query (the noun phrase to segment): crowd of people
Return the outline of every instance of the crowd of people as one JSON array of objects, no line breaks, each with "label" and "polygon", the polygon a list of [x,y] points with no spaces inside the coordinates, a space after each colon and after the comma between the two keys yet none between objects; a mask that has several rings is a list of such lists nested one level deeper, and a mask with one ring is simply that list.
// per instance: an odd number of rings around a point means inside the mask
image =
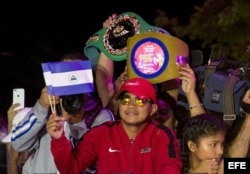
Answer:
[{"label": "crowd of people", "polygon": [[[114,79],[114,61],[101,51],[96,66],[93,70],[94,82],[97,90],[92,93],[86,93],[82,95],[84,105],[78,113],[68,113],[62,105],[62,99],[58,96],[53,96],[48,93],[47,87],[42,88],[40,96],[36,103],[25,113],[23,119],[15,125],[11,125],[13,118],[19,116],[21,110],[14,110],[19,104],[13,103],[8,109],[8,129],[11,137],[7,150],[9,158],[8,174],[29,174],[33,173],[54,174],[82,173],[87,174],[91,173],[108,174],[129,173],[152,174],[166,173],[177,174],[195,173],[224,174],[223,157],[248,157],[250,137],[249,133],[250,125],[250,113],[246,112],[246,116],[241,125],[236,136],[228,141],[227,136],[228,132],[225,124],[222,119],[215,115],[206,111],[196,91],[196,75],[191,66],[187,64],[179,69],[179,78],[174,81],[176,87],[175,91],[181,88],[186,97],[189,108],[183,112],[177,108],[177,93],[169,92],[162,88],[162,84],[153,84],[147,79],[140,77],[129,78],[126,65],[122,73]],[[80,61],[89,59],[83,53],[75,52],[69,52],[57,61]],[[103,22],[103,27],[108,28],[117,16],[113,14]],[[241,100],[250,106],[250,89],[248,89]],[[51,108],[51,103],[57,104],[57,111],[53,112]],[[165,81],[165,85],[172,82]]]}]

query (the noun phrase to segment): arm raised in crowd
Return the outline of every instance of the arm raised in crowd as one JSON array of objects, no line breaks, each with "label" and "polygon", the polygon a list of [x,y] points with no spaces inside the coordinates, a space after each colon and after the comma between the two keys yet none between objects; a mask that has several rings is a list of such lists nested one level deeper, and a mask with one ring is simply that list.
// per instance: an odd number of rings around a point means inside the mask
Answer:
[{"label": "arm raised in crowd", "polygon": [[[11,144],[11,142],[9,142],[5,145],[7,146],[8,163],[8,172],[10,172],[10,174],[15,174],[21,171],[18,170],[20,165],[25,162],[28,156],[28,153],[23,152],[19,152],[15,150],[14,149]],[[19,103],[15,103],[10,106],[7,112],[8,116],[8,132],[10,133],[11,131],[14,118],[16,115],[19,116],[21,116],[17,114],[21,111],[20,110],[16,110],[14,109],[20,105]]]},{"label": "arm raised in crowd", "polygon": [[[104,107],[106,107],[110,99],[113,94],[113,84],[114,66],[114,62],[102,52],[100,52],[96,70],[96,82],[98,94],[99,95],[101,100]],[[112,14],[114,15],[108,17],[103,23],[103,27],[108,27],[112,21],[116,16],[116,14]]]},{"label": "arm raised in crowd", "polygon": [[108,58],[105,54],[101,52],[99,58],[96,71],[96,80],[97,90],[102,102],[102,103],[105,108],[113,93],[113,68],[114,64],[112,60]]},{"label": "arm raised in crowd", "polygon": [[112,111],[114,115],[117,115],[118,109],[118,103],[117,98],[119,93],[118,93],[121,86],[127,79],[127,68],[126,65],[124,70],[120,75],[115,81],[114,86],[114,92],[112,96],[109,101],[108,106],[108,108]]},{"label": "arm raised in crowd", "polygon": [[[234,140],[233,140],[229,143],[227,148],[225,148],[225,156],[228,157],[234,158],[241,157],[243,158],[246,157],[249,149],[250,137],[250,133],[249,135],[250,129],[250,113],[246,113],[246,116],[243,123],[240,128],[240,129],[237,133],[237,134]],[[250,89],[248,89],[245,94],[242,100],[245,103],[249,105],[250,105]]]},{"label": "arm raised in crowd", "polygon": [[[12,130],[12,146],[18,151],[29,151],[33,150],[38,147],[39,147],[39,139],[40,133],[44,127],[46,123],[50,105],[49,99],[46,86],[44,87],[41,92],[40,98],[39,98],[34,106],[26,115],[24,119],[15,126]],[[55,98],[56,105],[59,101],[58,97]],[[54,100],[53,98],[53,102],[54,104]]]},{"label": "arm raised in crowd", "polygon": [[181,75],[180,79],[182,80],[181,87],[182,85],[182,89],[185,94],[186,95],[189,106],[190,113],[191,117],[201,114],[202,114],[206,112],[203,107],[201,102],[196,92],[196,79],[195,74],[192,68],[187,64],[187,66],[185,67],[181,67],[180,73]]}]

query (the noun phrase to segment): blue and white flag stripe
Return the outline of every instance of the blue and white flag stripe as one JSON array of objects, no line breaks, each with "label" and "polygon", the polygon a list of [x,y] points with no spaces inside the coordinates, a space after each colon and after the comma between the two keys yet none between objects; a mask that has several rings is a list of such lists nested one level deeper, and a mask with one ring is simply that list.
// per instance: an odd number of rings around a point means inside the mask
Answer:
[{"label": "blue and white flag stripe", "polygon": [[92,72],[92,70],[77,70],[79,71],[74,71],[59,73],[55,73],[45,72],[44,74],[44,78],[47,79],[46,85],[47,84],[48,86],[52,85],[53,87],[57,87],[64,86],[68,85],[68,86],[81,84],[86,83],[93,83]]},{"label": "blue and white flag stripe", "polygon": [[49,63],[42,63],[43,74],[46,86],[49,94],[52,94],[52,85],[51,87],[52,82],[50,81],[52,81],[51,77],[51,73]]},{"label": "blue and white flag stripe", "polygon": [[42,65],[43,73],[46,85],[48,89],[48,93],[51,94],[59,96],[66,95],[76,94],[80,93],[84,93],[93,92],[94,88],[93,81],[93,76],[90,61],[71,61],[69,62],[62,62],[42,63]]},{"label": "blue and white flag stripe", "polygon": [[75,94],[86,93],[93,92],[94,87],[93,83],[85,83],[85,84],[69,86],[57,87],[53,87],[51,92],[53,93],[50,93],[57,96],[70,95]]},{"label": "blue and white flag stripe", "polygon": [[66,62],[58,62],[42,63],[47,67],[43,67],[45,68],[44,71],[51,71],[51,73],[63,72],[74,71],[78,70],[91,69],[91,66],[90,61],[68,61]]}]

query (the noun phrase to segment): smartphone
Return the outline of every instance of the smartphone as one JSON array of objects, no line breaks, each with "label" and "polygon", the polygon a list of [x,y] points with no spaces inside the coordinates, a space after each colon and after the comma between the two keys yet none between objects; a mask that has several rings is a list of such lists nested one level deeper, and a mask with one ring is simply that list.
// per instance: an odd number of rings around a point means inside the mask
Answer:
[{"label": "smartphone", "polygon": [[13,91],[13,104],[18,103],[20,103],[20,106],[17,107],[13,110],[16,110],[23,109],[25,105],[25,92],[24,88],[14,88]]}]

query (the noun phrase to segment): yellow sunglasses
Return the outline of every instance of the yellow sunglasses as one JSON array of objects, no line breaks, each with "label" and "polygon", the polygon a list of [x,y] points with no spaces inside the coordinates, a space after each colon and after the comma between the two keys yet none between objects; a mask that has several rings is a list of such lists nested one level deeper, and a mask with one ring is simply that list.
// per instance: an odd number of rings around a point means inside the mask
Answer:
[{"label": "yellow sunglasses", "polygon": [[134,102],[132,103],[136,106],[140,107],[144,106],[147,102],[152,103],[152,100],[150,99],[142,99],[137,97],[133,99],[130,99],[132,98],[128,95],[122,95],[119,99],[121,104],[125,105],[129,105],[131,102],[132,101]]}]

